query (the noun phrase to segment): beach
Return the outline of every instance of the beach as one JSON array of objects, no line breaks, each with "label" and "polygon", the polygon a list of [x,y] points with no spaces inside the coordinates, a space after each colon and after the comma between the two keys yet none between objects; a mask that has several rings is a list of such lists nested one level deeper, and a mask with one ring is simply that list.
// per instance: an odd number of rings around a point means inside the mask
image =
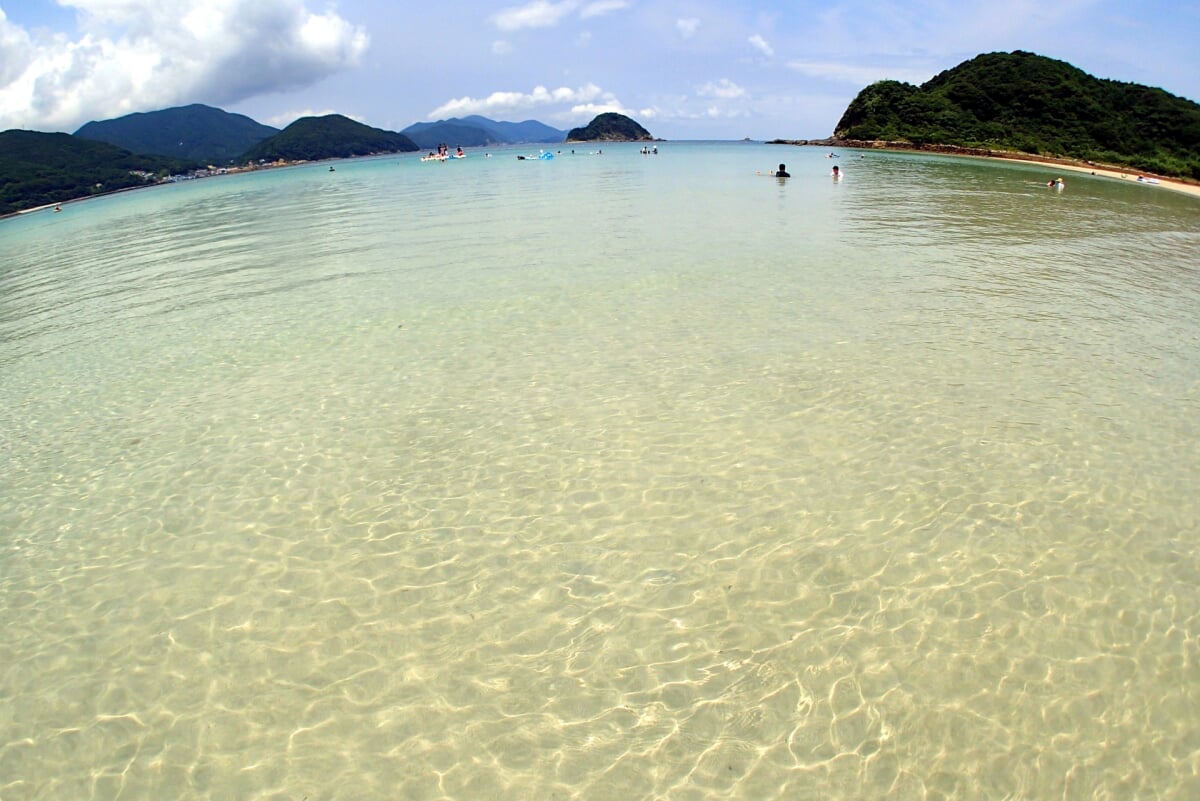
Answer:
[{"label": "beach", "polygon": [[[1058,176],[1051,174],[1058,170],[1076,172],[1134,182],[1200,197],[1200,183],[1163,176],[1137,172],[1120,166],[1094,164],[1074,159],[1058,158],[1006,151],[948,145],[928,145],[920,146],[905,142],[867,141],[833,139],[817,140],[791,140],[775,139],[767,143],[800,146],[836,147],[859,151],[884,151],[926,153],[1027,163],[1046,164],[1049,179]],[[1154,179],[1154,183],[1138,182],[1138,176]]]},{"label": "beach", "polygon": [[[1048,179],[1055,177],[1056,170],[1089,174],[1095,176],[1104,177],[1141,184],[1151,188],[1158,188],[1184,193],[1200,199],[1200,185],[1166,177],[1148,175],[1110,166],[1102,167],[1064,160],[1028,159],[1012,156],[984,156],[984,158],[1023,162],[1033,162],[1046,164]],[[1139,176],[1155,179],[1153,184],[1138,180]]]}]

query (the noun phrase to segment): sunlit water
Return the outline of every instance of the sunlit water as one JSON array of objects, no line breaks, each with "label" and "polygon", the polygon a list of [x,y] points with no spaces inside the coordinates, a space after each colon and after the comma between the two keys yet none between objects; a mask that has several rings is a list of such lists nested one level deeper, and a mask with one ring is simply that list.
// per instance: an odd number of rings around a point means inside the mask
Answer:
[{"label": "sunlit water", "polygon": [[[1157,188],[1069,173],[1063,193],[1045,189],[1046,168],[908,155],[842,152],[843,182],[831,182],[825,151],[744,144],[664,143],[655,157],[628,145],[520,162],[511,149],[437,165],[406,156],[300,167],[128,193],[0,221],[0,799],[939,799],[1179,799],[1200,797],[1200,202]],[[787,161],[790,181],[757,175]]]}]

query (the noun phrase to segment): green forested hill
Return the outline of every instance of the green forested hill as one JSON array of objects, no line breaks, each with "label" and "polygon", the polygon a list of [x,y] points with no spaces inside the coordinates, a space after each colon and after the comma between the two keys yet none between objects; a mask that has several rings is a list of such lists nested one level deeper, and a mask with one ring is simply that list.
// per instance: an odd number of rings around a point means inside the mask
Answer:
[{"label": "green forested hill", "polygon": [[608,112],[596,116],[586,127],[570,129],[565,140],[571,142],[602,141],[650,141],[654,139],[649,132],[634,120],[618,113]]},{"label": "green forested hill", "polygon": [[313,160],[359,156],[380,153],[417,151],[419,147],[406,135],[365,126],[341,115],[333,114],[320,117],[307,117],[298,119],[278,134],[260,143],[241,156],[240,161]]},{"label": "green forested hill", "polygon": [[885,80],[864,88],[846,109],[834,132],[841,139],[898,141],[998,149],[1124,165],[1148,172],[1200,179],[1200,105],[1157,88],[1096,78],[1067,63],[1025,52],[983,54],[938,75],[921,86]]},{"label": "green forested hill", "polygon": [[133,152],[161,155],[197,161],[205,164],[224,165],[261,141],[278,133],[278,129],[257,122],[248,117],[200,104],[142,113],[136,113],[109,120],[88,122],[75,132],[76,137],[109,143]]},{"label": "green forested hill", "polygon": [[415,129],[411,126],[401,133],[414,141],[420,148],[431,150],[442,144],[448,144],[452,146],[475,147],[485,146],[494,142],[484,129],[451,122],[446,122],[422,126]]},{"label": "green forested hill", "polygon": [[154,183],[154,179],[140,173],[167,174],[197,168],[200,164],[156,156],[136,155],[106,143],[90,141],[62,133],[47,133],[19,130],[0,132],[0,215],[42,205]]},{"label": "green forested hill", "polygon": [[564,140],[566,131],[556,129],[534,120],[528,120],[517,123],[492,120],[475,114],[464,118],[455,118],[429,123],[415,123],[399,132],[409,137],[422,149],[431,149],[442,143],[452,146],[481,146],[510,143],[560,143]]}]

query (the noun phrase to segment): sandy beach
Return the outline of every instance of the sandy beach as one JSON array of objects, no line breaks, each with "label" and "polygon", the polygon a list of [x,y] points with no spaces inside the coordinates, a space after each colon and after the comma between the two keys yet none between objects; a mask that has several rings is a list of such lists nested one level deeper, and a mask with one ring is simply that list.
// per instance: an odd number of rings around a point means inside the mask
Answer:
[{"label": "sandy beach", "polygon": [[[1133,172],[1119,167],[1090,164],[1073,161],[1031,156],[1027,157],[1017,154],[982,154],[975,152],[962,152],[944,151],[950,154],[1010,161],[1018,161],[1040,163],[1047,167],[1049,181],[1050,173],[1065,172],[1083,173],[1120,180],[1142,183],[1149,188],[1165,189],[1184,193],[1200,198],[1200,185],[1162,176]],[[1139,177],[1145,180],[1139,181]]]},{"label": "sandy beach", "polygon": [[1118,166],[1093,164],[1076,160],[1062,159],[1005,151],[997,151],[946,145],[917,146],[910,143],[829,139],[823,140],[777,140],[770,140],[767,144],[816,145],[861,150],[893,150],[984,158],[1038,163],[1046,165],[1048,173],[1069,171],[1135,182],[1141,177],[1149,180],[1141,182],[1151,188],[1166,189],[1200,197],[1200,184],[1163,176],[1135,172]]},{"label": "sandy beach", "polygon": [[[1058,170],[1083,173],[1146,184],[1149,188],[1158,188],[1181,192],[1200,198],[1200,185],[1193,184],[1159,176],[1150,176],[1133,172],[1123,171],[1118,168],[1083,165],[1075,163],[1046,161],[1047,166]],[[1006,160],[1014,160],[1023,161],[1028,159],[1001,157],[991,157]],[[1139,177],[1150,179],[1152,182],[1138,181]]]}]

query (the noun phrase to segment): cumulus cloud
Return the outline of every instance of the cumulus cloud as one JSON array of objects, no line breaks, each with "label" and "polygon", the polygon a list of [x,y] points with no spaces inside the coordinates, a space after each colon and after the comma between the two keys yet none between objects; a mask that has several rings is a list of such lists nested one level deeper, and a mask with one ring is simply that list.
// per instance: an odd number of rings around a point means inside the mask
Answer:
[{"label": "cumulus cloud", "polygon": [[745,95],[745,90],[736,84],[725,78],[719,79],[719,81],[707,83],[701,86],[697,87],[697,93],[702,96],[719,98],[720,99],[733,99]]},{"label": "cumulus cloud", "polygon": [[23,65],[32,61],[35,55],[34,46],[28,34],[23,29],[8,22],[7,18],[2,8],[0,8],[0,87],[6,86],[20,76]]},{"label": "cumulus cloud", "polygon": [[497,91],[483,98],[464,97],[451,100],[430,112],[427,118],[433,120],[476,114],[501,118],[535,108],[566,107],[563,111],[555,112],[560,116],[576,117],[588,113],[596,114],[609,111],[627,114],[631,113],[610,93],[593,84],[588,84],[578,88],[561,87],[553,90],[539,85],[529,92]]},{"label": "cumulus cloud", "polygon": [[69,130],[90,119],[100,119],[191,102],[231,104],[262,94],[304,87],[357,63],[369,44],[365,31],[331,11],[311,12],[302,0],[59,0],[77,10],[79,33],[75,38],[62,34],[39,34],[38,38],[9,23],[0,11],[0,129],[15,127]]},{"label": "cumulus cloud", "polygon": [[695,18],[681,18],[676,21],[675,25],[682,38],[687,39],[691,38],[696,32],[700,24],[700,20]]},{"label": "cumulus cloud", "polygon": [[749,43],[763,54],[769,58],[774,55],[774,51],[772,47],[761,35],[756,34],[748,38]]}]

